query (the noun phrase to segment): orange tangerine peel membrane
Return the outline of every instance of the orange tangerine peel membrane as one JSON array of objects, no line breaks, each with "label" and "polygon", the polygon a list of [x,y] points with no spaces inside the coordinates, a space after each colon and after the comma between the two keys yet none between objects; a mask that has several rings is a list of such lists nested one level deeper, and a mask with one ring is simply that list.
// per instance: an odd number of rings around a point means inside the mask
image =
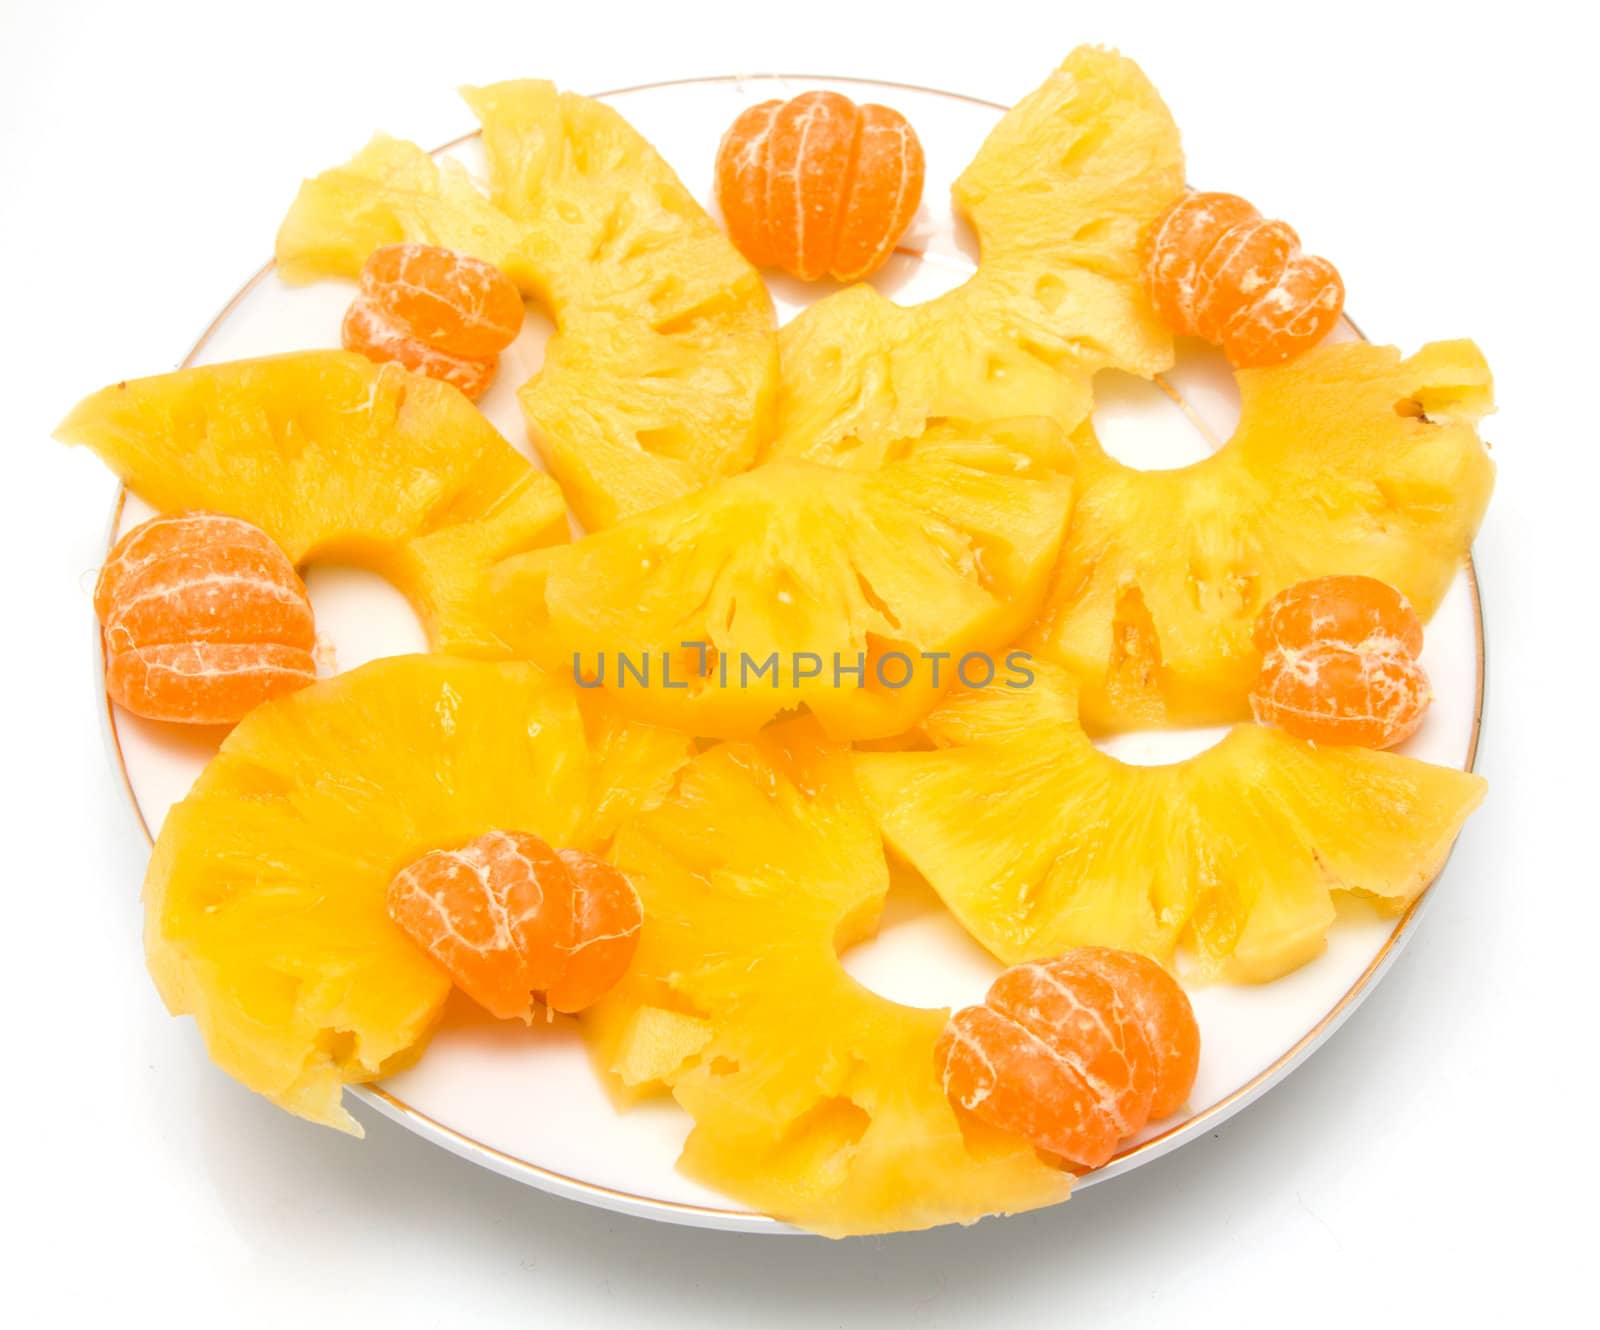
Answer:
[{"label": "orange tangerine peel membrane", "polygon": [[388,887],[387,907],[390,918],[449,973],[461,990],[498,1018],[533,1020],[535,993],[554,1011],[575,1012],[604,996],[628,968],[643,919],[638,896],[621,872],[578,850],[556,850],[539,837],[523,832],[491,831],[456,849],[430,851],[400,871]]},{"label": "orange tangerine peel membrane", "polygon": [[1283,222],[1266,220],[1245,200],[1229,193],[1189,192],[1158,218],[1146,237],[1143,259],[1146,291],[1165,324],[1177,333],[1201,337],[1220,344],[1233,365],[1243,368],[1283,363],[1320,342],[1340,319],[1345,293],[1338,271],[1325,259],[1304,253],[1294,230]]},{"label": "orange tangerine peel membrane", "polygon": [[477,360],[452,355],[407,332],[402,325],[386,318],[364,299],[359,298],[349,306],[341,326],[341,346],[379,364],[392,362],[407,370],[452,385],[472,401],[481,397],[492,381],[497,365],[495,357]]},{"label": "orange tangerine peel membrane", "polygon": [[1022,963],[999,975],[982,1004],[953,1014],[935,1050],[945,1091],[959,1107],[994,1127],[1019,1135],[1077,1168],[1096,1169],[1111,1159],[1119,1142],[1139,1132],[1149,1120],[1174,1113],[1191,1090],[1198,1065],[1199,1032],[1188,997],[1161,965],[1134,953],[1083,947],[1051,960]]},{"label": "orange tangerine peel membrane", "polygon": [[310,684],[316,677],[314,617],[304,585],[284,552],[260,528],[239,519],[212,512],[182,512],[155,517],[128,532],[111,550],[95,587],[94,604],[103,629],[108,695],[125,709],[144,718],[188,724],[234,723],[260,703]]},{"label": "orange tangerine peel membrane", "polygon": [[808,281],[828,276],[847,283],[868,276],[884,263],[907,228],[920,202],[925,174],[925,156],[914,129],[900,112],[874,103],[859,105],[837,92],[812,91],[786,101],[768,101],[747,109],[733,122],[720,144],[716,167],[717,199],[731,238],[744,256],[758,266],[776,267]]},{"label": "orange tangerine peel membrane", "polygon": [[454,385],[472,400],[483,395],[493,378],[499,353],[515,339],[525,312],[517,287],[493,264],[437,246],[407,243],[377,248],[361,268],[358,296],[347,312],[341,328],[342,345],[379,363],[392,361],[411,371]]},{"label": "orange tangerine peel membrane", "polygon": [[376,313],[442,353],[468,359],[491,358],[504,350],[518,335],[526,314],[518,288],[497,266],[478,258],[435,245],[403,243],[380,247],[365,261],[359,279],[360,296]]},{"label": "orange tangerine peel membrane", "polygon": [[1255,630],[1255,645],[1263,653],[1261,669],[1249,699],[1257,722],[1278,726],[1295,737],[1318,743],[1386,749],[1406,740],[1420,725],[1432,701],[1431,683],[1417,660],[1423,641],[1422,621],[1401,592],[1376,579],[1360,576],[1336,576],[1305,581],[1283,591],[1263,608]]}]

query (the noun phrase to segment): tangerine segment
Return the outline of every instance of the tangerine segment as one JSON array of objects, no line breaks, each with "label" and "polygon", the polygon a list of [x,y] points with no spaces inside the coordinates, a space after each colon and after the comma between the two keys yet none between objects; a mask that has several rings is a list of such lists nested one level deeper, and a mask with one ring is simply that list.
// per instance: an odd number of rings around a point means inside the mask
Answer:
[{"label": "tangerine segment", "polygon": [[1065,1057],[1099,1095],[1122,1137],[1134,1133],[1148,1120],[1156,1073],[1154,1053],[1140,1019],[1122,1000],[1116,985],[1092,973],[1062,971],[1059,962],[1025,963],[1005,971],[992,983],[985,1005],[1036,1034]]},{"label": "tangerine segment", "polygon": [[577,850],[563,849],[557,853],[572,878],[572,942],[560,977],[546,990],[546,1003],[557,1012],[578,1012],[608,994],[626,972],[637,946],[644,915],[639,896],[625,876],[608,862]]},{"label": "tangerine segment", "polygon": [[106,690],[111,699],[130,713],[152,720],[199,725],[233,724],[263,703],[316,682],[316,658],[308,651],[279,645],[196,642],[134,647],[106,657]]},{"label": "tangerine segment", "polygon": [[282,552],[275,548],[264,552],[252,546],[204,545],[179,550],[118,578],[115,594],[108,597],[103,627],[108,650],[117,651],[141,644],[178,642],[272,642],[309,651],[315,646],[314,617],[302,583]]},{"label": "tangerine segment", "polygon": [[469,359],[441,350],[409,332],[404,325],[389,319],[363,297],[358,297],[347,310],[341,329],[341,344],[347,350],[357,352],[377,363],[394,362],[407,370],[454,386],[471,400],[475,400],[487,390],[496,370],[496,358]]},{"label": "tangerine segment", "polygon": [[[116,542],[102,566],[94,592],[94,611],[102,623],[136,612],[141,623],[155,628],[156,604],[183,619],[185,572],[202,578],[221,570],[206,567],[206,560],[220,561],[237,580],[226,585],[228,605],[238,604],[241,598],[283,606],[284,643],[311,648],[315,640],[314,622],[304,586],[284,551],[260,528],[244,520],[214,512],[188,511],[158,515],[131,529]],[[158,588],[167,593],[154,605],[144,597]],[[209,640],[250,640],[246,637],[212,636]],[[201,581],[197,588],[203,592],[219,584]],[[260,576],[246,580],[251,571]]]},{"label": "tangerine segment", "polygon": [[820,91],[799,96],[778,107],[763,147],[767,177],[766,205],[759,219],[768,233],[768,246],[781,267],[807,281],[827,276],[832,256],[832,242],[849,189],[852,157],[858,119],[853,101],[837,93]]},{"label": "tangerine segment", "polygon": [[1338,644],[1317,644],[1307,648],[1270,651],[1249,700],[1257,722],[1279,727],[1294,737],[1317,743],[1385,749],[1404,741],[1418,729],[1432,701],[1429,677],[1413,659],[1399,653],[1355,650]]},{"label": "tangerine segment", "polygon": [[1145,290],[1165,323],[1176,332],[1218,341],[1236,368],[1280,364],[1319,342],[1336,324],[1343,307],[1343,284],[1336,269],[1324,259],[1303,253],[1296,233],[1284,222],[1265,220],[1251,204],[1235,195],[1190,192],[1158,219],[1146,239],[1143,253]]},{"label": "tangerine segment", "polygon": [[1233,364],[1243,366],[1280,364],[1321,341],[1337,323],[1344,304],[1344,287],[1337,269],[1327,259],[1302,253],[1285,266],[1272,290],[1236,315],[1223,330],[1222,341]]},{"label": "tangerine segment", "polygon": [[387,889],[388,915],[449,973],[461,990],[498,1018],[532,1020],[535,993],[554,1010],[574,1012],[605,995],[626,970],[642,920],[638,899],[627,879],[608,865],[576,851],[557,851],[539,837],[523,832],[490,831],[457,849],[431,851],[400,871]]},{"label": "tangerine segment", "polygon": [[984,1005],[961,1009],[951,1017],[935,1048],[946,1094],[958,1105],[990,1125],[1012,1133],[1084,1170],[1098,1167],[1111,1159],[1120,1138],[1119,1124],[1106,1108],[1106,1100],[1055,1047],[1021,1025]]},{"label": "tangerine segment", "polygon": [[572,894],[566,868],[546,841],[526,833],[493,831],[454,850],[434,850],[407,866],[391,882],[386,897],[389,916],[441,965],[466,994],[497,1017],[532,1020],[532,992],[546,988],[558,976],[563,934],[563,911],[547,907],[551,896]]},{"label": "tangerine segment", "polygon": [[784,103],[779,100],[770,100],[746,109],[735,119],[721,142],[716,163],[716,194],[719,208],[732,241],[747,261],[759,267],[778,266],[766,223],[769,179],[765,151],[776,118]]},{"label": "tangerine segment", "polygon": [[1254,628],[1254,644],[1263,654],[1275,648],[1301,649],[1317,644],[1341,644],[1351,648],[1396,651],[1415,658],[1425,645],[1422,620],[1402,592],[1377,578],[1360,575],[1337,575],[1303,581],[1281,591],[1262,608]]},{"label": "tangerine segment", "polygon": [[1191,1003],[1181,986],[1161,964],[1139,953],[1104,947],[1075,947],[1050,964],[1058,981],[1067,976],[1093,976],[1109,984],[1143,1031],[1153,1059],[1153,1081],[1148,1120],[1157,1122],[1175,1113],[1188,1097],[1197,1075],[1200,1050],[1200,1034]]},{"label": "tangerine segment", "polygon": [[1249,700],[1256,719],[1313,742],[1386,749],[1404,740],[1417,730],[1433,698],[1427,676],[1417,661],[1423,644],[1423,624],[1401,592],[1376,579],[1354,575],[1313,579],[1286,589],[1266,605],[1258,618],[1253,637],[1264,658]]},{"label": "tangerine segment", "polygon": [[1183,196],[1160,217],[1147,234],[1143,257],[1146,289],[1164,324],[1175,330],[1195,327],[1197,306],[1202,292],[1199,280],[1200,265],[1219,235],[1238,224],[1260,216],[1250,202],[1233,194],[1191,192]]},{"label": "tangerine segment", "polygon": [[910,224],[920,202],[925,176],[925,157],[914,129],[899,111],[870,102],[860,107],[860,120],[855,149],[854,178],[846,197],[834,242],[831,270],[840,280],[853,281],[872,273],[885,262]]},{"label": "tangerine segment", "polygon": [[1084,947],[1052,960],[1023,963],[1002,973],[990,988],[983,1006],[966,1008],[951,1018],[935,1052],[947,1095],[988,1124],[1017,1135],[1081,1168],[1097,1168],[1111,1158],[1119,1141],[1140,1131],[1152,1117],[1165,1117],[1178,1108],[1191,1090],[1198,1064],[1199,1032],[1186,994],[1160,966],[1141,955]]},{"label": "tangerine segment", "polygon": [[875,104],[858,105],[837,92],[814,91],[784,102],[771,101],[749,108],[733,121],[719,148],[716,171],[718,202],[731,238],[747,259],[761,266],[776,266],[807,281],[830,275],[841,281],[856,281],[880,267],[909,224],[920,201],[926,161],[915,131],[898,111]]},{"label": "tangerine segment", "polygon": [[1224,232],[1198,262],[1193,328],[1194,334],[1215,342],[1222,342],[1225,328],[1253,304],[1252,293],[1271,290],[1300,246],[1297,234],[1283,222],[1268,222],[1258,218],[1237,223]]},{"label": "tangerine segment", "polygon": [[209,511],[161,515],[131,530],[113,547],[97,582],[93,601],[104,631],[107,692],[120,706],[146,718],[200,724],[231,723],[261,702],[314,681],[315,620],[304,586],[285,553],[258,526]]},{"label": "tangerine segment", "polygon": [[359,277],[361,298],[379,315],[440,352],[465,359],[480,360],[496,356],[515,339],[524,321],[525,309],[518,288],[498,267],[485,261],[438,246],[413,242],[378,247],[366,260]]}]

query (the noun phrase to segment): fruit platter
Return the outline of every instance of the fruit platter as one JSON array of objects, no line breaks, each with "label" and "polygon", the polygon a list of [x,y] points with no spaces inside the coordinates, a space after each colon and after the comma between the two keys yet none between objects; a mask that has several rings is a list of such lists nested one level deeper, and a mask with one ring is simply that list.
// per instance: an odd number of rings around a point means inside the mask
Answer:
[{"label": "fruit platter", "polygon": [[1491,372],[1470,340],[1387,348],[1350,323],[1339,268],[1242,197],[1189,182],[1174,114],[1132,59],[1082,46],[1008,108],[902,85],[776,76],[698,80],[586,97],[533,78],[462,91],[478,130],[434,152],[381,134],[286,198],[273,259],[230,301],[180,369],[91,391],[56,434],[97,454],[125,485],[94,594],[111,744],[152,847],[143,887],[148,972],[220,1072],[312,1124],[361,1135],[356,1100],[480,1164],[564,1196],[674,1223],[843,1237],[961,1223],[1048,1206],[1193,1139],[1289,1074],[1370,991],[1411,931],[1485,785],[1472,771],[1483,691],[1483,629],[1469,557],[1495,478],[1479,422],[1493,410]]}]

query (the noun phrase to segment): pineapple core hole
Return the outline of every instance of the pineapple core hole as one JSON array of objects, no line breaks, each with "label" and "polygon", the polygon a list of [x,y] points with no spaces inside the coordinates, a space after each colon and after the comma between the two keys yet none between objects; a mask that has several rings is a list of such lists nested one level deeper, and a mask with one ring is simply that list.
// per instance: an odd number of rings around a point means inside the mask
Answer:
[{"label": "pineapple core hole", "polygon": [[367,662],[382,657],[428,651],[427,637],[409,602],[393,585],[377,573],[349,565],[315,564],[305,570],[305,581],[316,619],[320,673],[346,672]]},{"label": "pineapple core hole", "polygon": [[965,932],[928,886],[911,870],[896,862],[893,881],[876,934],[841,951],[842,967],[862,986],[883,997],[916,1008],[957,1007],[979,1003],[1002,967]]},{"label": "pineapple core hole", "polygon": [[1094,381],[1095,404],[1091,418],[1099,441],[1108,456],[1136,470],[1172,470],[1198,463],[1219,450],[1237,429],[1241,403],[1234,374],[1217,347],[1191,339],[1178,339],[1176,365],[1154,382],[1116,371],[1102,372]]},{"label": "pineapple core hole", "polygon": [[1183,729],[1137,731],[1095,738],[1093,742],[1099,750],[1125,764],[1135,766],[1155,766],[1182,762],[1216,745],[1230,732],[1231,725]]}]

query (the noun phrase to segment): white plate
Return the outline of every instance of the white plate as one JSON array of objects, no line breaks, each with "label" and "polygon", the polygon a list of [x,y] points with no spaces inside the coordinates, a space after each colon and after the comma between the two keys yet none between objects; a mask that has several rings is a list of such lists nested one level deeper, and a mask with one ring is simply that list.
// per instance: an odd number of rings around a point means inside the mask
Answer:
[{"label": "white plate", "polygon": [[[602,1092],[571,1022],[534,1030],[467,1018],[448,1020],[416,1067],[353,1094],[424,1138],[507,1176],[550,1192],[638,1216],[730,1230],[794,1232],[678,1174],[674,1165],[690,1120],[672,1103],[654,1103],[618,1114]],[[926,199],[909,235],[874,284],[903,303],[926,299],[959,283],[972,270],[976,243],[951,214],[948,187],[998,118],[1001,108],[946,93],[853,80],[774,76],[690,81],[637,88],[604,95],[654,143],[699,198],[710,200],[715,148],[725,127],[745,105],[822,86],[895,105],[915,123],[928,154]],[[1336,1029],[1380,978],[1417,919],[1420,902],[1397,920],[1345,905],[1323,956],[1270,986],[1207,986],[1192,993],[1206,1048],[1188,1116],[1157,1124],[1080,1186],[1112,1178],[1199,1136],[1279,1081]],[[1173,467],[1197,459],[1231,432],[1238,410],[1232,376],[1215,352],[1188,346],[1165,388],[1117,375],[1102,378],[1096,420],[1108,448],[1127,462]],[[998,968],[935,903],[892,900],[880,936],[847,954],[845,967],[866,984],[902,1002],[944,1006],[978,1001]],[[1481,715],[1483,655],[1480,610],[1470,568],[1462,572],[1430,625],[1423,659],[1438,695],[1426,723],[1403,750],[1438,763],[1470,769]],[[339,323],[353,287],[335,280],[291,289],[267,267],[229,304],[184,363],[197,364],[338,344]],[[387,583],[356,569],[312,568],[307,577],[321,632],[334,644],[338,668],[426,645],[409,607]],[[110,737],[140,818],[154,830],[215,749],[218,736],[146,722],[110,708]],[[549,323],[533,311],[481,407],[507,438],[531,457],[513,391],[540,363]],[[1123,735],[1106,746],[1128,762],[1168,762],[1200,750],[1222,731]],[[779,278],[770,283],[783,318],[830,289]],[[482,173],[481,146],[471,136],[441,150]],[[116,515],[117,533],[150,514],[130,497]],[[330,145],[328,166],[348,145]]]}]

